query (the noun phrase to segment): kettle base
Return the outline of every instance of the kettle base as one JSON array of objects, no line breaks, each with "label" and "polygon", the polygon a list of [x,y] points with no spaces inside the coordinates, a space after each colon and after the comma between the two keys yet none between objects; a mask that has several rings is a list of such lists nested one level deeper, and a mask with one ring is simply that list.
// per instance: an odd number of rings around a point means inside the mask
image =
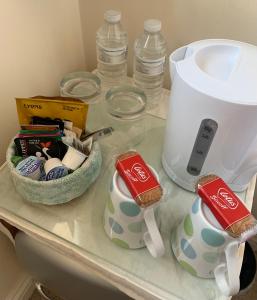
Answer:
[{"label": "kettle base", "polygon": [[[195,185],[198,179],[199,178],[205,174],[201,174],[201,176],[197,176],[195,177],[191,175],[190,176],[192,177],[192,181],[190,182],[187,181],[182,179],[175,174],[173,170],[171,170],[171,169],[167,163],[165,158],[163,154],[162,159],[162,165],[165,171],[170,178],[178,185],[184,189],[188,191],[195,192]],[[240,185],[233,183],[227,183],[231,190],[235,192],[242,192],[246,190],[249,184]],[[226,181],[222,176],[218,174],[218,175]],[[208,173],[207,171],[206,174]]]},{"label": "kettle base", "polygon": [[[184,189],[193,192],[195,192],[194,184],[191,183],[191,184],[183,180],[176,175],[170,168],[166,161],[163,154],[162,159],[162,165],[164,169],[167,174],[172,180],[173,181],[178,185]],[[197,178],[196,179],[197,181]]]}]

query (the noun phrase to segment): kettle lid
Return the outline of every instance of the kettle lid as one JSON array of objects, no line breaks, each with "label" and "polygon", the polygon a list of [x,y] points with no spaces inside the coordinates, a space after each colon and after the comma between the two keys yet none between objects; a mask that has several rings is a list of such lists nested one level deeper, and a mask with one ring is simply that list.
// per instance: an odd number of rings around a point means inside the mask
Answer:
[{"label": "kettle lid", "polygon": [[[209,96],[228,102],[249,105],[257,105],[257,47],[250,44],[237,41],[221,39],[208,39],[191,43],[186,48],[184,58],[176,62],[176,68],[179,75],[186,83],[196,90]],[[170,58],[172,61],[172,54]]]}]

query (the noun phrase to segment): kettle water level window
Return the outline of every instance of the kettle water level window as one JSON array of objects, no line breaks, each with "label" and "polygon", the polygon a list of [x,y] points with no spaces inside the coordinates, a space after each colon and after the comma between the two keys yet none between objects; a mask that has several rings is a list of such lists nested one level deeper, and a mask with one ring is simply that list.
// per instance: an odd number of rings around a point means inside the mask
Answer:
[{"label": "kettle water level window", "polygon": [[216,133],[218,126],[217,122],[211,119],[204,119],[201,123],[193,148],[187,167],[187,172],[192,175],[197,177],[200,173],[202,169],[203,165],[205,161],[211,145],[214,137]]}]

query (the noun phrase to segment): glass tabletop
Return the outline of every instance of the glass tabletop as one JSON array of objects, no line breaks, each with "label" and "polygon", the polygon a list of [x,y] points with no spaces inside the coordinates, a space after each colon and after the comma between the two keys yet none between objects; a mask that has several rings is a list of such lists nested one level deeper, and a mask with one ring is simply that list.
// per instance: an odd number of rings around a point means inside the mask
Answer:
[{"label": "glass tabletop", "polygon": [[[165,120],[146,114],[145,119],[146,130],[144,138],[138,145],[134,145],[128,140],[126,132],[118,131],[109,137],[100,141],[103,158],[103,163],[100,176],[87,192],[80,197],[62,205],[50,206],[31,204],[23,200],[16,192],[7,165],[0,170],[0,208],[5,209],[17,217],[28,221],[49,233],[63,239],[73,245],[91,254],[102,261],[107,263],[111,271],[113,265],[126,282],[126,277],[135,284],[135,288],[140,289],[139,283],[145,283],[150,294],[156,295],[160,299],[223,299],[216,287],[214,280],[201,279],[193,276],[183,270],[175,260],[170,247],[170,240],[172,229],[188,211],[196,195],[181,189],[166,176],[161,164],[161,157],[165,125]],[[153,258],[145,248],[138,250],[129,250],[121,248],[110,241],[103,230],[103,216],[105,204],[109,197],[108,189],[114,170],[114,158],[116,154],[128,149],[132,148],[138,151],[144,158],[147,163],[154,167],[160,176],[161,182],[169,192],[169,198],[160,205],[161,225],[160,229],[164,241],[166,252],[162,258]],[[103,101],[90,105],[88,127],[92,130],[108,126],[108,120],[105,116]],[[242,193],[240,198],[244,199],[246,193]]]}]

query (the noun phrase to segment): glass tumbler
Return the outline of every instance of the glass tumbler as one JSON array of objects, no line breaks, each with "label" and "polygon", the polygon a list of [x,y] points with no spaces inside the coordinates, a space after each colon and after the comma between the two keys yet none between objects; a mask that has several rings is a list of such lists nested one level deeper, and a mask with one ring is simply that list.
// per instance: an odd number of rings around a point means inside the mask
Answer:
[{"label": "glass tumbler", "polygon": [[145,117],[146,100],[146,96],[144,92],[140,89],[133,86],[127,85],[123,85],[115,87],[108,90],[105,97],[105,106],[107,113],[108,124],[113,127],[114,131],[113,137],[120,146],[131,147],[139,144],[144,138],[146,130]]},{"label": "glass tumbler", "polygon": [[74,72],[67,74],[63,78],[60,83],[60,92],[61,96],[81,99],[85,102],[90,104],[93,103],[98,102],[101,91],[101,81],[96,75],[89,72],[83,71],[77,71],[79,72]]}]

